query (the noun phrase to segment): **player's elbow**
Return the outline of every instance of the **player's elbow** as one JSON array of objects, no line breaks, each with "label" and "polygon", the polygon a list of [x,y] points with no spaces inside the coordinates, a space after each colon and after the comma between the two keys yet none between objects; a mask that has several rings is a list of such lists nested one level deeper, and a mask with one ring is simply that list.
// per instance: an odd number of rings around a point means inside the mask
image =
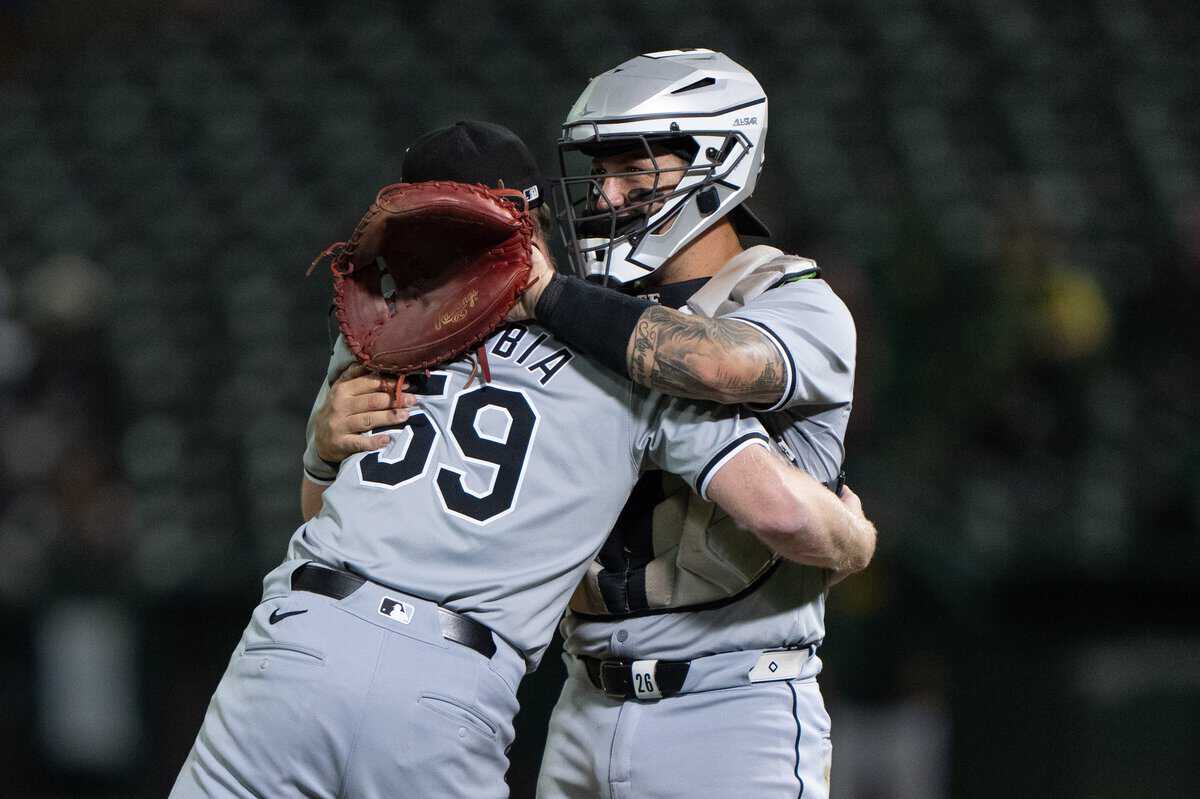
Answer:
[{"label": "player's elbow", "polygon": [[845,575],[864,570],[873,559],[876,538],[874,525],[868,520],[840,517],[831,517],[798,496],[784,492],[761,503],[754,513],[754,534],[773,551],[781,557],[795,562],[830,569]]}]

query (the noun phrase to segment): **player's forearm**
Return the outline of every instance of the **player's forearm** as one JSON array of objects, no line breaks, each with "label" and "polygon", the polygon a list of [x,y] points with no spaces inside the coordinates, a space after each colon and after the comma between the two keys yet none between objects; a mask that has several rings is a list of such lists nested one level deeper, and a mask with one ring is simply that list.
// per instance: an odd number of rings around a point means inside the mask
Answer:
[{"label": "player's forearm", "polygon": [[865,568],[874,554],[875,527],[861,512],[861,507],[853,511],[835,494],[807,473],[795,467],[764,447],[748,447],[740,452],[712,478],[706,495],[721,506],[739,526],[751,532],[781,557],[800,563],[848,574]]},{"label": "player's forearm", "polygon": [[785,474],[784,481],[791,496],[783,499],[776,514],[755,533],[776,553],[790,561],[831,569],[839,580],[866,567],[875,553],[876,531],[871,521],[850,511],[833,493],[800,470],[792,468]]},{"label": "player's forearm", "polygon": [[301,507],[303,520],[307,522],[319,513],[323,502],[322,498],[327,486],[302,478],[301,487]]},{"label": "player's forearm", "polygon": [[642,314],[629,341],[627,352],[629,376],[636,382],[674,396],[711,400],[725,404],[744,403],[776,403],[786,386],[786,367],[779,352],[759,331],[741,321],[701,317],[662,307],[651,307]]},{"label": "player's forearm", "polygon": [[785,390],[787,374],[782,355],[760,331],[740,321],[693,316],[572,278],[558,276],[530,290],[537,320],[561,339],[609,368],[641,384],[674,396],[727,403],[777,403]]}]

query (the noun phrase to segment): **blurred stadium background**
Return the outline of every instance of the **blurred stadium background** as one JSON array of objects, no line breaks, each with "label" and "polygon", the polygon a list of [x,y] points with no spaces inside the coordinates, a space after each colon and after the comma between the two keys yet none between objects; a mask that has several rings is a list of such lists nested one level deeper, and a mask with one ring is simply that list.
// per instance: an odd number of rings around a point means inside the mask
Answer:
[{"label": "blurred stadium background", "polygon": [[[1200,795],[1200,415],[1196,309],[1200,295],[1200,6],[1178,1],[1045,3],[1028,0],[657,1],[458,3],[9,0],[0,4],[0,742],[4,797],[163,797],[268,570],[296,525],[304,421],[326,363],[328,280],[302,272],[321,247],[348,232],[380,185],[395,180],[404,146],[419,133],[466,117],[500,121],[523,133],[550,171],[560,119],[590,76],[636,53],[689,45],[723,49],[758,75],[771,100],[766,169],[754,204],[785,248],[816,258],[858,319],[860,360],[847,470],[882,532],[875,565],[833,593],[822,682],[835,724],[834,796],[843,799],[970,797],[1192,797]],[[526,685],[511,778],[515,797],[530,797],[546,717],[562,673],[551,658]]]}]

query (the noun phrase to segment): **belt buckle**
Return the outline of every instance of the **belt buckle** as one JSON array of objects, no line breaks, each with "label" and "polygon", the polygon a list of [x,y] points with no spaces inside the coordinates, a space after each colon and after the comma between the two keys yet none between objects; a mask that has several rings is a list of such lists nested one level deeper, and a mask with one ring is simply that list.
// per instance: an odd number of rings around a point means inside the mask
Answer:
[{"label": "belt buckle", "polygon": [[628,668],[628,663],[622,660],[602,660],[600,664],[599,675],[601,691],[610,698],[619,699],[626,699],[628,694],[627,687],[623,685],[620,688],[616,687],[627,680],[618,680],[616,685],[610,686],[607,675],[610,671],[615,672],[617,676],[622,676]]}]

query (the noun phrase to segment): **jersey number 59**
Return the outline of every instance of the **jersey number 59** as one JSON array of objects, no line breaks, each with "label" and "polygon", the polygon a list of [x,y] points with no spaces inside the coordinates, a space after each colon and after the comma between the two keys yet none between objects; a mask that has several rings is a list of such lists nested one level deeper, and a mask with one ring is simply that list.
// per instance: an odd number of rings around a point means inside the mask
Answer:
[{"label": "jersey number 59", "polygon": [[[439,462],[435,480],[437,493],[445,511],[482,525],[510,511],[516,502],[529,453],[537,427],[538,415],[523,393],[489,384],[457,393],[453,400],[448,428],[449,438],[463,460],[491,467],[491,485],[481,492],[467,487],[464,472]],[[425,477],[439,432],[424,411],[414,411],[401,429],[408,429],[411,434],[401,452],[385,456],[392,448],[370,453],[357,463],[362,484],[392,489]],[[486,432],[479,427],[485,411],[506,418],[505,430],[498,434]]]}]

